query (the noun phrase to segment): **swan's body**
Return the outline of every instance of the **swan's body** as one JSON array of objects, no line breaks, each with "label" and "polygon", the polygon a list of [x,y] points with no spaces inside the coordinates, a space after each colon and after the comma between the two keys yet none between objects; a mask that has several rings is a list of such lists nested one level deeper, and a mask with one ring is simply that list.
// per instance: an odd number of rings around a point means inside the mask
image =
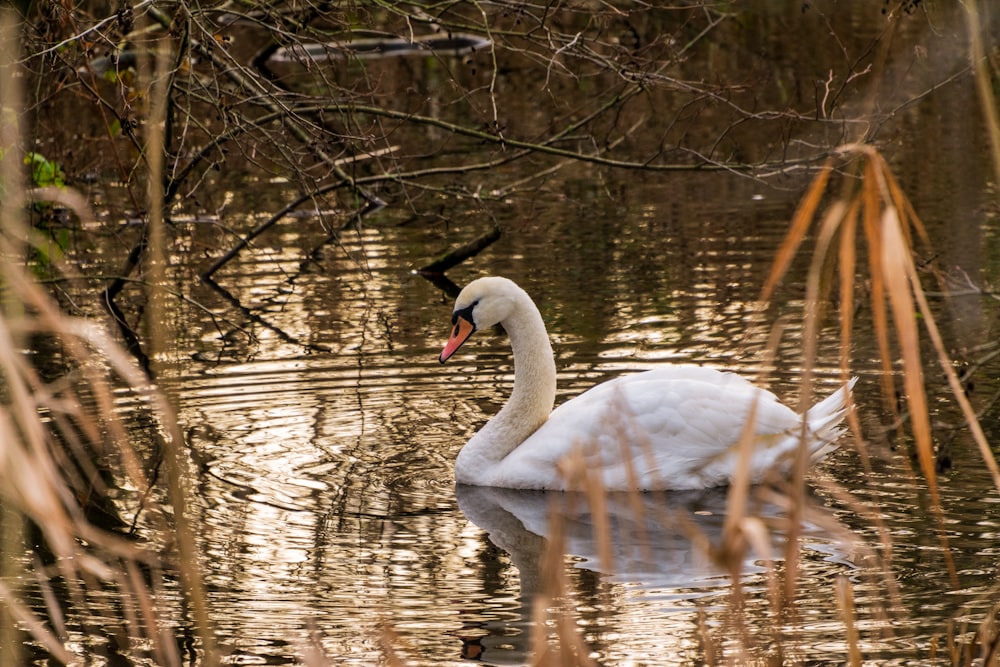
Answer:
[{"label": "swan's body", "polygon": [[584,456],[589,474],[599,473],[607,490],[672,490],[709,488],[730,483],[739,466],[739,443],[751,411],[755,410],[750,463],[751,482],[761,482],[770,472],[787,468],[804,433],[812,462],[834,450],[852,381],[801,416],[779,402],[775,395],[734,374],[690,365],[671,366],[618,378],[599,385],[554,409],[556,371],[552,351],[540,313],[528,295],[510,280],[494,277],[475,280],[458,295],[453,316],[454,331],[440,358],[443,364],[474,331],[500,323],[509,335],[514,356],[514,386],[508,403],[461,449],[455,464],[456,481],[463,484],[528,489],[566,490],[569,485],[560,463],[576,450]]}]

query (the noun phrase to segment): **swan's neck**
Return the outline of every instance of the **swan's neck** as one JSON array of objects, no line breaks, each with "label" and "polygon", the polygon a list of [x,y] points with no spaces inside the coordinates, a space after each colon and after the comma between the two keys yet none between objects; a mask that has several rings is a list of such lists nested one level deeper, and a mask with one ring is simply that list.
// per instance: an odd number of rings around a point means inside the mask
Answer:
[{"label": "swan's neck", "polygon": [[509,335],[514,359],[514,385],[508,402],[462,449],[456,461],[456,478],[459,483],[488,484],[488,476],[492,467],[501,461],[546,421],[554,405],[556,386],[556,370],[551,346],[540,314],[534,304],[526,296],[514,313],[501,323]]}]

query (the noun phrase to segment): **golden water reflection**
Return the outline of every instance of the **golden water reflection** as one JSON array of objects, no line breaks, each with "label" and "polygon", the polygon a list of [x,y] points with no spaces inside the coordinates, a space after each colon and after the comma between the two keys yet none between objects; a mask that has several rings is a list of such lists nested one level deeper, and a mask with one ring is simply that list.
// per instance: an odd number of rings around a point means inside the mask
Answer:
[{"label": "golden water reflection", "polygon": [[[395,652],[413,664],[524,663],[528,657],[547,504],[525,494],[471,507],[468,494],[453,487],[452,464],[459,447],[505,400],[513,372],[505,338],[483,331],[444,369],[436,361],[450,322],[451,298],[411,271],[484,231],[476,209],[448,211],[457,223],[402,223],[388,211],[324,246],[325,230],[303,217],[215,276],[225,293],[199,285],[192,296],[209,311],[177,312],[179,370],[170,380],[196,463],[200,535],[219,638],[246,662],[296,663],[313,635],[336,664],[380,664]],[[610,175],[577,165],[561,172],[574,183],[569,195],[496,206],[504,237],[480,256],[449,274],[460,285],[482,274],[508,275],[535,296],[555,342],[561,401],[607,378],[669,363],[711,364],[770,378],[772,388],[793,406],[798,398],[804,266],[795,265],[769,312],[756,302],[805,180],[783,181],[779,190],[732,174]],[[853,584],[862,652],[886,664],[925,657],[952,618],[976,620],[989,606],[1000,521],[1000,502],[971,445],[956,430],[940,429],[938,445],[949,445],[955,472],[941,476],[947,531],[961,586],[950,583],[944,548],[903,443],[886,438],[872,442],[873,473],[865,474],[850,441],[814,473],[816,510],[852,531],[869,550],[878,551],[885,537],[894,541],[894,569],[887,575],[820,530],[802,543],[796,621],[781,625],[770,605],[764,563],[752,558],[743,563],[744,617],[749,635],[777,633],[789,653],[779,657],[761,644],[754,661],[842,662],[848,648],[834,590],[841,576]],[[738,656],[743,638],[726,633],[732,582],[695,551],[681,531],[661,527],[649,558],[624,559],[631,566],[602,573],[582,520],[564,561],[572,610],[592,656],[602,664],[698,664],[706,659],[705,631],[727,656]],[[967,194],[957,202],[927,178],[915,190],[917,208],[945,211],[930,228],[947,261],[990,256],[997,235],[955,233],[954,221],[974,220],[987,204]],[[878,365],[866,308],[862,302],[851,357],[864,424],[879,426]],[[966,309],[941,308],[963,347],[988,343],[996,308],[987,301]],[[831,321],[820,337],[819,392],[838,383],[837,322]],[[697,502],[676,507],[711,533],[721,510]],[[770,326],[780,317],[784,330],[773,360],[765,351]],[[1000,267],[985,263],[962,267],[995,283]],[[887,580],[899,589],[899,608],[886,617]],[[204,229],[191,232],[200,247],[226,245]],[[970,177],[988,173],[964,152],[958,157]],[[997,389],[983,372],[980,397]],[[927,374],[935,396],[942,396],[936,372]],[[921,160],[901,158],[901,170],[916,169]],[[939,422],[955,419],[940,399]],[[853,507],[830,488],[854,493]]]},{"label": "golden water reflection", "polygon": [[[461,664],[471,656],[496,664],[523,664],[531,651],[532,606],[545,534],[546,500],[526,493],[469,505],[470,493],[453,487],[452,466],[457,449],[505,399],[512,371],[505,339],[488,333],[471,342],[452,366],[440,367],[436,358],[448,327],[451,300],[409,272],[406,257],[395,254],[414,241],[407,230],[378,229],[344,242],[319,273],[298,274],[294,289],[282,290],[282,307],[266,309],[267,325],[295,336],[196,337],[197,365],[173,379],[200,471],[201,522],[215,622],[223,642],[247,658],[295,663],[312,635],[338,664],[380,664],[391,650],[416,664]],[[766,323],[755,302],[766,266],[749,246],[740,259],[685,272],[689,257],[665,243],[662,263],[673,268],[637,293],[629,286],[650,278],[620,270],[584,287],[570,278],[539,274],[524,281],[538,297],[556,340],[561,400],[615,374],[676,362],[714,363],[751,374],[772,369],[779,394],[795,400],[798,328],[790,317],[778,360],[765,364],[761,335]],[[572,525],[565,564],[576,623],[595,659],[604,664],[677,664],[703,661],[705,628],[723,651],[738,652],[742,641],[726,632],[731,582],[671,523],[662,524],[649,545],[653,557],[624,559],[622,568],[602,573],[584,520]],[[860,627],[866,628],[865,650],[894,652],[905,649],[904,640],[883,637],[884,594],[841,537],[819,531],[803,538],[798,623],[782,632],[785,650],[808,661],[843,649],[844,626],[830,590],[838,576],[855,580]],[[764,561],[752,556],[744,563],[745,621],[764,633],[773,631]],[[703,497],[674,508],[714,535],[722,513],[717,495],[707,508]],[[821,494],[815,507],[872,544],[879,542],[870,527]],[[835,483],[855,480],[856,455],[848,450],[838,454],[819,477]],[[253,264],[226,284],[240,298],[259,299]],[[899,539],[926,526],[895,493],[884,507],[900,502]],[[824,345],[820,381],[836,383],[837,346]],[[533,247],[516,238],[508,241],[527,259],[548,251],[545,238]],[[518,276],[504,252],[484,269]],[[801,303],[791,298],[782,309],[792,313]],[[634,534],[614,543],[626,547]]]},{"label": "golden water reflection", "polygon": [[[283,208],[305,183],[282,173],[242,172],[238,149],[188,197],[170,204],[174,293],[166,327],[175,337],[165,384],[176,398],[191,460],[192,505],[216,630],[233,664],[299,664],[313,636],[334,664],[383,665],[393,651],[414,665],[526,662],[547,504],[525,494],[470,508],[468,494],[453,486],[452,465],[459,447],[505,401],[513,371],[504,336],[481,332],[443,369],[436,360],[448,328],[452,299],[412,271],[498,225],[504,236],[480,255],[448,272],[459,285],[486,273],[513,277],[537,299],[556,347],[560,402],[605,379],[669,363],[711,364],[767,379],[777,394],[795,406],[799,390],[805,262],[795,264],[766,313],[757,302],[776,250],[809,180],[801,163],[765,177],[720,171],[626,172],[535,156],[461,177],[450,172],[409,187],[384,182],[389,207],[330,238],[351,198],[316,200],[324,215],[289,215],[215,275],[216,288],[196,277],[241,235]],[[650,87],[622,117],[607,119],[608,140],[622,137],[636,158],[669,149],[677,134],[719,139],[708,160],[779,160],[843,141],[869,129],[928,228],[937,266],[959,269],[979,286],[1000,285],[1000,236],[992,172],[962,31],[966,11],[957,3],[894,3],[916,10],[895,24],[879,13],[893,3],[777,3],[767,0],[715,23],[704,53],[671,61],[679,80],[741,82],[732,103],[792,111],[787,119],[728,115],[726,100],[691,106],[671,89]],[[862,653],[873,664],[924,664],[958,621],[971,624],[952,633],[967,642],[994,607],[1000,499],[932,363],[926,370],[940,462],[944,523],[935,520],[905,437],[884,433],[867,284],[858,276],[856,336],[849,354],[873,469],[866,472],[851,440],[813,473],[815,511],[850,529],[871,552],[892,544],[889,572],[858,558],[832,535],[814,530],[802,541],[796,622],[774,618],[762,561],[743,561],[744,617],[749,635],[782,637],[787,655],[761,643],[746,662],[844,663],[848,648],[834,591],[844,576],[853,586]],[[622,568],[602,572],[585,521],[576,522],[564,564],[571,608],[591,654],[601,665],[698,664],[707,661],[706,631],[717,642],[718,658],[741,658],[742,638],[728,633],[732,582],[693,549],[685,532],[661,523],[649,559],[624,551]],[[539,137],[591,108],[588,91],[624,83],[616,71],[592,80],[550,81],[508,49],[511,67],[450,68],[434,58],[362,64],[323,74],[377,88],[377,99],[410,111],[428,103],[437,117],[466,125],[488,96],[505,135]],[[136,216],[135,184],[106,182],[111,171],[74,181],[98,206],[107,243],[73,258],[87,275],[118,276],[140,226],[112,221]],[[975,362],[973,351],[995,344],[999,310],[989,293],[933,302],[955,359]],[[452,143],[447,130],[395,126],[405,160],[380,163],[390,170],[445,166],[457,151],[477,151],[484,164],[505,153],[492,144]],[[70,100],[70,109],[26,115],[51,145],[78,145],[82,136],[104,136],[108,119]],[[996,401],[1000,370],[995,359],[979,368],[971,394],[991,442],[1000,441]],[[838,384],[837,321],[820,332],[819,393]],[[806,117],[827,78],[850,80],[837,118]],[[181,640],[194,634],[175,589],[164,594],[164,614]],[[697,498],[674,508],[712,533],[721,511]],[[137,439],[152,439],[143,401],[122,393],[118,409],[134,417]],[[108,644],[102,617],[91,630],[67,629],[84,651]],[[879,78],[862,66],[873,42],[896,49]],[[103,276],[72,301],[97,319],[106,317],[94,295],[106,285]],[[91,150],[75,150],[66,165],[69,176],[85,176],[97,163]],[[779,319],[785,329],[773,357],[766,352],[769,329]],[[122,507],[139,507],[138,490],[124,488]],[[541,80],[556,106],[534,105]],[[258,52],[255,39],[237,39],[229,48]],[[875,116],[854,116],[878,92]],[[656,22],[642,28],[656,41],[668,36]],[[106,616],[116,618],[120,603],[108,594]],[[122,298],[140,301],[138,279]],[[150,664],[142,654],[117,661]],[[702,162],[681,150],[677,161]]]}]

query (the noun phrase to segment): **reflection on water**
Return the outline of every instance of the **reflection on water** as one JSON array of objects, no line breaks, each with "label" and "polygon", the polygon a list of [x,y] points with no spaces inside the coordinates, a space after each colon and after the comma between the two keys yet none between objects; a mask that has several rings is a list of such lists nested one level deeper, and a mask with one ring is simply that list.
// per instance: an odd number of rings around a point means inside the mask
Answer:
[{"label": "reflection on water", "polygon": [[[257,256],[219,280],[263,319],[187,327],[191,359],[170,382],[178,395],[199,471],[200,522],[216,625],[223,643],[247,662],[295,663],[312,635],[337,664],[372,664],[386,660],[386,645],[415,664],[457,664],[472,656],[496,664],[523,664],[530,649],[532,606],[550,501],[543,495],[453,487],[452,464],[459,447],[504,402],[511,377],[509,350],[501,336],[485,335],[446,369],[436,360],[448,331],[451,299],[408,271],[420,262],[400,249],[420,246],[424,231],[374,226],[324,256],[322,271],[289,274],[283,255]],[[675,360],[722,365],[749,373],[762,369],[761,315],[753,305],[770,258],[761,250],[783,230],[781,221],[748,227],[748,243],[727,240],[742,221],[706,216],[683,248],[667,237],[656,246],[664,271],[654,277],[622,260],[613,273],[562,276],[540,259],[550,253],[552,237],[507,236],[475,268],[520,277],[537,296],[556,344],[561,400],[605,378]],[[832,591],[840,575],[853,582],[863,650],[889,658],[919,654],[954,614],[970,618],[982,612],[993,547],[980,543],[997,532],[997,499],[985,477],[945,486],[952,545],[966,554],[957,566],[965,586],[951,595],[943,549],[904,456],[885,451],[876,459],[876,478],[859,483],[859,461],[848,445],[814,474],[821,489],[840,483],[880,516],[896,545],[894,575],[903,609],[887,612],[887,590],[878,567],[841,539],[846,524],[871,553],[881,543],[872,518],[821,490],[813,501],[816,516],[827,516],[802,537],[797,623],[783,633],[784,649],[808,661],[844,655],[844,625]],[[726,496],[719,492],[667,502],[654,494],[642,499],[647,519],[639,528],[623,508],[614,508],[617,552],[610,571],[597,556],[586,514],[569,522],[566,569],[579,628],[598,662],[696,663],[705,659],[704,628],[724,628],[731,587],[728,577],[690,542],[692,533],[717,536]],[[764,629],[772,626],[765,562],[756,554],[743,562],[744,617]],[[784,398],[796,396],[796,328],[789,325],[773,388]],[[831,388],[836,382],[836,348],[828,345],[819,374]],[[206,289],[199,299],[234,317],[223,299]],[[857,390],[861,405],[878,405],[872,381]],[[581,265],[600,263],[583,248],[579,249]],[[288,239],[283,252],[292,258],[295,245]],[[857,372],[866,376],[863,347]],[[794,314],[798,303],[791,299],[783,309]]]},{"label": "reflection on water", "polygon": [[[697,645],[698,611],[724,607],[729,590],[728,570],[720,561],[726,500],[726,490],[641,494],[608,494],[605,506],[596,517],[583,494],[531,492],[460,486],[455,491],[463,514],[488,534],[490,541],[509,555],[519,577],[523,618],[533,618],[532,601],[547,586],[543,562],[553,522],[557,522],[568,566],[579,571],[572,595],[593,598],[588,602],[598,613],[585,620],[587,634],[598,638],[616,631],[614,643],[593,642],[592,650],[606,658],[616,655],[638,661],[695,659],[691,647]],[[804,556],[828,577],[855,570],[849,562],[854,555],[849,531],[818,505],[814,519],[824,519],[825,529],[816,524],[806,526]],[[765,553],[748,552],[740,567],[743,587],[763,591],[766,567],[784,551],[781,513],[773,507],[759,507],[756,515],[775,524],[770,527],[772,542],[761,546]],[[494,635],[482,641],[486,659],[492,661],[502,649]],[[607,534],[602,535],[599,523],[608,520]],[[610,552],[602,554],[602,544],[610,546]]]},{"label": "reflection on water", "polygon": [[[458,504],[465,516],[487,533],[491,541],[509,554],[519,571],[522,596],[529,600],[540,588],[539,562],[554,521],[559,523],[560,538],[565,540],[564,553],[573,557],[575,566],[604,574],[604,581],[635,584],[647,590],[725,588],[729,570],[717,559],[723,548],[723,526],[726,515],[727,489],[710,489],[705,491],[636,494],[610,493],[604,497],[605,506],[595,511],[582,494],[533,492],[459,485],[456,489]],[[740,569],[747,576],[764,572],[763,562],[779,559],[786,546],[782,527],[787,520],[776,506],[762,504],[751,513],[769,525],[768,534],[772,541],[757,550],[751,549]],[[852,532],[821,506],[810,507],[814,522],[821,514],[827,521],[806,526],[806,537],[827,543],[830,555],[840,550],[840,562],[850,562]],[[607,521],[607,533],[602,535],[602,522]],[[610,548],[604,553],[602,544]]]},{"label": "reflection on water", "polygon": [[[552,499],[564,495],[452,487],[450,455],[481,415],[459,411],[442,397],[456,387],[425,370],[409,369],[389,382],[379,369],[341,368],[311,359],[234,366],[201,379],[186,378],[186,420],[206,425],[192,442],[202,467],[200,492],[205,501],[203,540],[209,557],[209,583],[218,601],[216,623],[222,638],[244,655],[289,661],[305,644],[309,627],[316,627],[326,651],[341,664],[370,664],[380,660],[383,623],[389,623],[417,664],[441,664],[476,655],[494,664],[522,664],[528,655],[533,601]],[[691,542],[694,532],[717,543],[725,501],[724,491],[699,494],[642,496],[644,521],[636,526],[633,508],[625,497],[610,504],[618,549],[611,572],[599,561],[587,512],[566,515],[568,565],[580,608],[591,609],[585,624],[594,652],[608,659],[693,659],[699,610],[724,608],[729,589],[725,573]],[[810,533],[807,556],[825,579],[852,569],[836,535]],[[756,555],[745,562],[746,587],[764,593],[763,566]],[[407,413],[389,397],[410,392],[437,395],[437,404],[415,395]]]},{"label": "reflection on water", "polygon": [[[545,495],[457,489],[451,467],[459,447],[505,400],[512,374],[509,348],[499,335],[470,341],[445,370],[436,361],[449,326],[451,298],[410,271],[484,231],[479,203],[440,212],[449,223],[400,221],[387,209],[331,244],[322,225],[306,216],[276,230],[214,276],[222,290],[191,282],[200,266],[178,266],[180,289],[201,307],[174,310],[175,369],[164,381],[176,397],[196,468],[196,519],[216,629],[236,664],[297,664],[312,636],[336,664],[382,664],[391,650],[417,665],[459,664],[477,656],[491,663],[522,664],[528,655],[537,566],[547,528],[549,501]],[[787,176],[766,184],[728,173],[621,174],[573,164],[533,195],[495,203],[491,213],[505,232],[500,242],[450,275],[459,284],[486,273],[508,275],[526,288],[538,302],[556,347],[560,401],[612,376],[674,362],[719,365],[751,375],[770,370],[773,391],[792,404],[797,397],[803,266],[794,266],[774,309],[764,316],[755,301],[805,181]],[[875,348],[862,302],[852,360],[861,418],[873,434],[871,475],[849,443],[814,472],[813,514],[820,518],[802,539],[796,622],[775,628],[762,560],[751,556],[743,565],[744,617],[763,636],[780,633],[787,655],[763,645],[755,658],[823,663],[845,662],[845,625],[834,594],[839,576],[852,582],[862,651],[881,665],[927,659],[932,647],[946,645],[950,620],[969,621],[967,640],[993,603],[1000,502],[987,473],[947,401],[937,369],[928,370],[939,447],[950,453],[941,481],[945,522],[937,524],[903,442],[881,437]],[[565,565],[580,630],[595,659],[602,664],[698,664],[706,660],[705,630],[724,628],[732,583],[691,541],[692,534],[717,535],[725,496],[711,494],[669,503],[654,495],[643,498],[645,517],[671,518],[634,524],[634,516],[616,508],[615,564],[607,567],[596,554],[588,516],[573,515]],[[959,266],[981,285],[1000,283],[996,228],[984,181],[989,172],[968,119],[978,113],[973,98],[948,89],[900,112],[901,133],[916,144],[887,146],[946,266]],[[958,356],[994,340],[997,302],[977,296],[967,301],[936,304]],[[262,193],[241,183],[225,195],[246,209],[228,212],[231,229],[249,229],[286,203],[287,188]],[[980,368],[973,398],[993,419],[984,424],[992,440],[1000,435],[990,398],[998,388],[996,362]],[[838,384],[835,323],[823,332],[818,371],[823,393]],[[866,550],[883,556],[885,539],[893,543],[888,573],[844,546],[837,526],[849,526]],[[189,247],[216,250],[233,242],[227,233],[194,224],[184,230]],[[768,326],[780,316],[785,327],[775,361],[763,354]],[[800,36],[783,28],[767,31],[792,54]],[[177,612],[178,636],[189,634],[190,621]],[[204,259],[182,251],[176,264]]]}]

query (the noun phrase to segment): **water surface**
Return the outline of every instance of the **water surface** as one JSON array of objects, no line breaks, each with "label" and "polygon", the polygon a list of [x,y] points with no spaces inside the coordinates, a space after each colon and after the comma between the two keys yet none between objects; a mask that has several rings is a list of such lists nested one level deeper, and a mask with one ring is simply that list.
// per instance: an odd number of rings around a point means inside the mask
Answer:
[{"label": "water surface", "polygon": [[[599,664],[696,664],[740,656],[750,663],[842,664],[847,656],[846,624],[835,591],[851,585],[862,655],[878,664],[951,663],[944,649],[952,636],[968,643],[993,605],[1000,499],[929,354],[926,377],[941,464],[942,519],[932,511],[907,438],[886,433],[866,279],[859,270],[857,328],[849,359],[872,472],[866,472],[854,437],[812,472],[801,537],[793,545],[800,570],[791,616],[778,619],[771,604],[769,562],[781,575],[788,528],[773,505],[758,510],[774,528],[762,552],[739,560],[742,607],[734,614],[734,579],[693,542],[718,536],[725,518],[725,493],[649,495],[639,519],[628,499],[612,499],[614,560],[604,562],[585,506],[556,494],[511,493],[455,488],[451,466],[461,445],[503,404],[514,372],[505,338],[481,331],[444,367],[436,360],[449,331],[452,296],[413,270],[498,225],[502,239],[447,275],[459,287],[480,275],[502,274],[519,282],[538,302],[555,347],[561,402],[608,378],[674,363],[712,364],[762,379],[792,406],[798,402],[806,256],[797,260],[767,311],[758,302],[772,259],[811,175],[804,167],[766,177],[720,170],[648,174],[569,164],[541,179],[543,165],[525,162],[499,169],[478,185],[486,192],[533,177],[532,186],[489,201],[470,196],[397,202],[331,238],[329,218],[305,214],[284,220],[205,284],[196,275],[235,240],[229,230],[249,230],[287,203],[290,187],[227,168],[206,188],[204,205],[186,201],[175,210],[172,281],[185,298],[160,325],[176,333],[161,383],[175,398],[192,460],[192,504],[216,632],[234,664],[299,664],[313,642],[336,664],[380,665],[394,653],[413,665],[521,664],[529,660],[553,503],[564,518],[566,600],[588,653]],[[916,98],[966,55],[947,40],[960,20],[944,11],[899,31],[908,55],[933,45],[933,59],[891,58],[873,134],[930,231],[931,245],[919,258],[985,287],[1000,280],[996,207],[974,89],[968,76]],[[736,27],[761,36],[749,46],[721,39],[707,56],[678,64],[688,76],[749,63],[745,92],[775,76],[784,85],[762,88],[762,102],[795,104],[813,95],[829,68],[790,25],[792,11],[767,4]],[[932,301],[956,365],[974,363],[994,346],[998,303],[986,293]],[[733,149],[762,160],[776,151],[855,138],[852,126],[818,122],[733,126]],[[515,132],[548,127],[531,102],[538,75],[513,55],[501,79]],[[372,71],[416,95],[447,88],[437,60],[371,64]],[[1000,435],[994,404],[998,361],[979,366],[970,392],[991,443]],[[823,394],[839,384],[838,322],[833,316],[821,331],[816,383]],[[125,219],[101,250],[78,260],[111,275],[118,269],[130,228]],[[656,143],[672,130],[652,113],[631,141]],[[878,32],[879,25],[833,12],[838,34]],[[88,652],[116,655],[114,640],[95,632],[80,639]],[[121,396],[139,439],[150,427],[134,397]],[[164,602],[181,638],[192,631],[171,590]],[[94,185],[97,201],[128,199],[112,185]],[[774,324],[783,329],[773,358],[766,346]],[[465,68],[451,73],[470,87],[478,75]],[[828,36],[829,28],[809,15],[814,35]],[[441,112],[460,116],[468,109],[457,103]],[[400,134],[400,142],[441,138]]]},{"label": "water surface", "polygon": [[[288,274],[295,261],[261,253],[229,270],[221,280],[251,301],[258,290],[275,300],[259,308],[268,326],[244,322],[247,331],[220,333],[208,322],[186,328],[203,334],[188,343],[191,361],[171,381],[180,397],[182,421],[194,426],[191,447],[202,467],[199,483],[208,567],[220,635],[251,656],[290,661],[312,630],[337,662],[368,664],[385,659],[384,641],[416,664],[448,664],[471,656],[502,665],[527,660],[532,613],[550,499],[535,493],[483,499],[452,484],[452,460],[464,441],[504,402],[513,374],[505,338],[482,331],[445,367],[436,361],[450,324],[450,297],[412,272],[432,234],[397,224],[387,215],[325,250],[314,271]],[[511,221],[511,232],[474,262],[452,273],[459,283],[490,272],[514,277],[535,295],[549,324],[559,367],[559,400],[572,397],[597,381],[671,362],[724,366],[753,376],[767,370],[777,393],[794,405],[798,393],[800,284],[790,279],[778,309],[786,328],[777,360],[766,362],[766,333],[775,314],[761,314],[756,300],[794,199],[731,175],[726,201],[673,198],[682,188],[637,187],[612,204],[620,211],[614,225],[596,215],[585,225],[574,213],[525,224]],[[796,606],[800,620],[783,632],[784,649],[800,660],[839,661],[845,653],[844,626],[832,592],[840,576],[853,582],[863,651],[889,662],[923,655],[948,632],[949,618],[977,618],[989,601],[998,498],[963,432],[942,428],[939,437],[951,441],[953,468],[942,477],[949,542],[941,542],[905,443],[874,438],[875,476],[864,476],[851,440],[815,472],[810,522],[800,544],[802,576]],[[614,540],[628,554],[603,569],[587,517],[571,523],[565,567],[586,644],[599,662],[695,663],[705,659],[704,628],[717,628],[719,645],[733,650],[726,632],[732,580],[691,544],[683,527],[655,513],[651,555],[627,551],[639,538]],[[856,393],[863,423],[880,433],[881,408],[873,343],[862,319],[852,370],[862,378]],[[751,553],[742,567],[746,622],[772,632],[765,561]],[[724,494],[664,499],[662,506],[693,520],[702,534],[718,536],[724,514]],[[837,385],[836,322],[824,330],[819,380],[823,393]],[[887,609],[887,577],[873,556],[881,550],[877,516],[895,545],[890,575],[903,609]],[[856,506],[837,497],[827,487],[835,484],[856,495]],[[313,240],[287,235],[283,247],[309,247]],[[957,589],[948,577],[946,549],[960,576]],[[693,176],[687,189],[695,193],[712,176]],[[941,397],[941,419],[957,419]],[[197,298],[212,304],[213,292],[203,288]],[[992,391],[985,377],[976,394]],[[784,549],[778,529],[774,554]]]}]

